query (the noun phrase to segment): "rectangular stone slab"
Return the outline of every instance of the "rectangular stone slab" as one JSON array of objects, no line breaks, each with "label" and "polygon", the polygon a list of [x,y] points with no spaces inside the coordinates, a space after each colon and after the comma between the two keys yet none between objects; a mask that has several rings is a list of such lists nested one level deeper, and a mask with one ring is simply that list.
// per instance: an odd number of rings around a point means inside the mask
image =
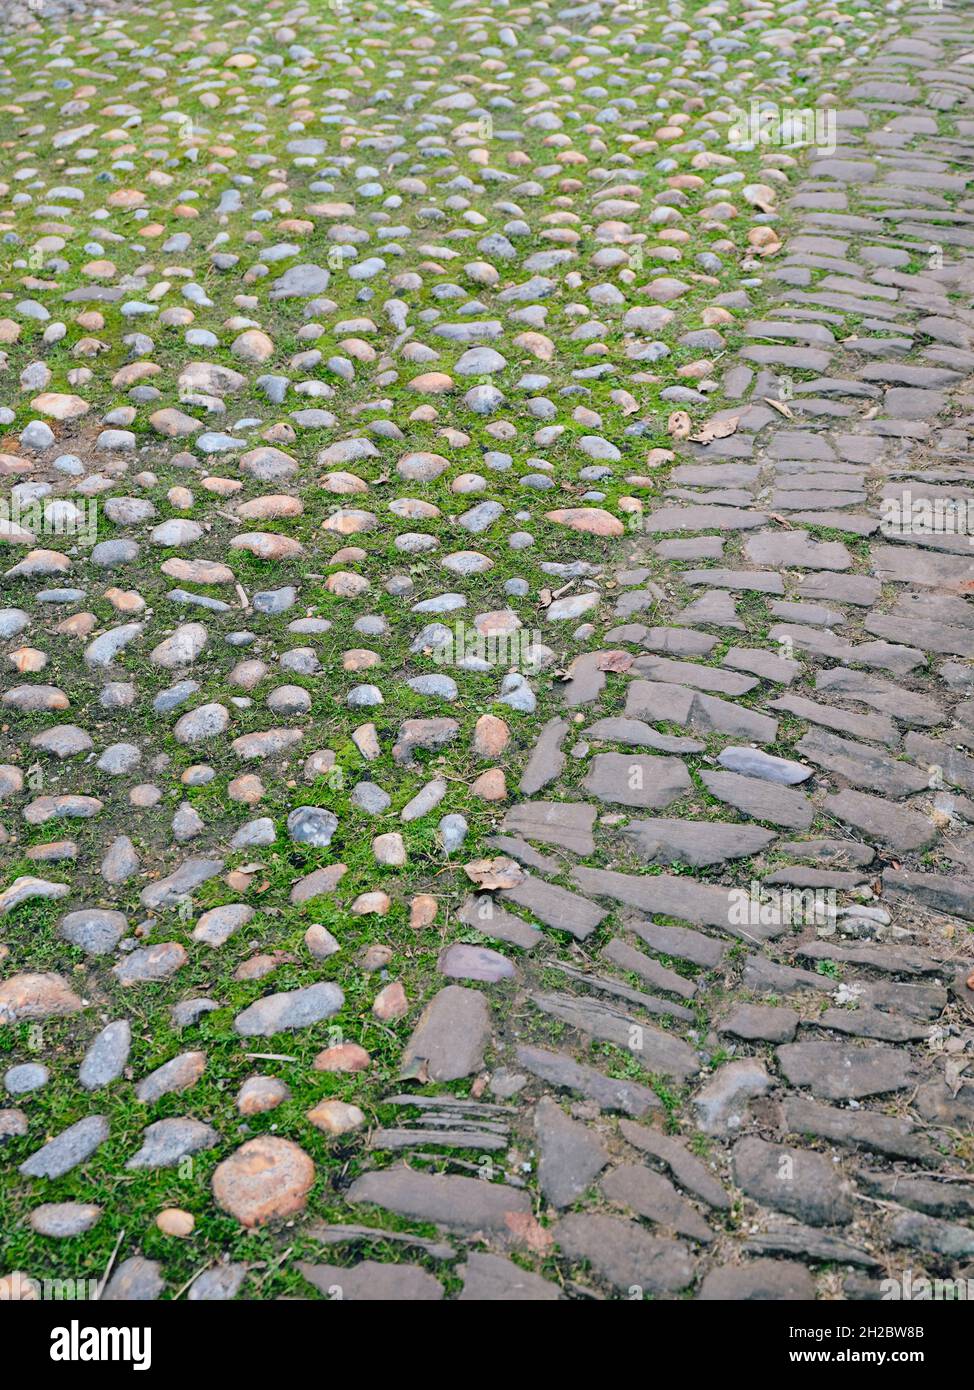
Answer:
[{"label": "rectangular stone slab", "polygon": [[517,1049],[517,1065],[552,1085],[577,1092],[596,1102],[603,1111],[619,1111],[637,1118],[651,1109],[659,1108],[660,1102],[650,1088],[633,1081],[608,1077],[594,1068],[576,1062],[564,1053],[535,1047],[524,1046]]},{"label": "rectangular stone slab", "polygon": [[594,841],[592,831],[596,816],[596,808],[584,803],[563,803],[544,801],[527,801],[509,809],[500,828],[530,840],[538,840],[586,857],[594,852]]},{"label": "rectangular stone slab", "polygon": [[565,889],[526,875],[523,881],[512,889],[503,890],[503,899],[525,908],[548,926],[567,931],[582,941],[591,934],[607,914],[586,899]]},{"label": "rectangular stone slab", "polygon": [[501,1237],[509,1233],[508,1215],[530,1215],[531,1198],[529,1191],[512,1188],[503,1183],[487,1182],[477,1178],[416,1172],[406,1167],[394,1167],[380,1171],[363,1174],[351,1185],[346,1195],[350,1203],[367,1203],[415,1220],[433,1223],[458,1232],[484,1231]]},{"label": "rectangular stone slab", "polygon": [[615,872],[581,867],[574,872],[573,879],[584,890],[595,895],[609,896],[636,908],[671,916],[698,924],[713,926],[729,935],[748,940],[765,940],[781,934],[784,928],[779,926],[755,925],[746,929],[734,925],[731,919],[734,900],[729,889],[694,882],[687,877],[667,874],[636,876]]}]

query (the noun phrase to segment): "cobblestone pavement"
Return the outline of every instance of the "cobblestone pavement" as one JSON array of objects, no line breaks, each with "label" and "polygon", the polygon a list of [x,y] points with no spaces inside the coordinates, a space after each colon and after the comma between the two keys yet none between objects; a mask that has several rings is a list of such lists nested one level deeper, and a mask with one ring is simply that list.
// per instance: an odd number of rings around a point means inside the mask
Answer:
[{"label": "cobblestone pavement", "polygon": [[59,1279],[102,1298],[875,1299],[916,1280],[974,1276],[974,951],[974,470],[974,8],[837,0],[594,3],[96,4],[42,0],[6,7],[0,61],[0,574],[0,1085],[0,1295],[31,1298]]}]

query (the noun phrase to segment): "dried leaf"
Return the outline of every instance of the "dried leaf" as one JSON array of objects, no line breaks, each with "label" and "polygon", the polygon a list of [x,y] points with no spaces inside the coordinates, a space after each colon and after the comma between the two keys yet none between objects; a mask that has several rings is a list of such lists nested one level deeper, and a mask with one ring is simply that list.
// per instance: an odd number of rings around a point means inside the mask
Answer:
[{"label": "dried leaf", "polygon": [[763,397],[764,402],[785,417],[789,419],[794,419],[794,414],[786,402],[772,398]]},{"label": "dried leaf", "polygon": [[539,1224],[532,1214],[525,1212],[506,1212],[505,1223],[517,1241],[522,1244],[531,1252],[543,1256],[548,1254],[554,1243],[554,1236]]},{"label": "dried leaf", "polygon": [[728,437],[736,432],[739,422],[740,416],[733,416],[720,419],[714,419],[705,423],[698,432],[690,436],[691,441],[706,444],[718,439]]},{"label": "dried leaf", "polygon": [[619,673],[627,671],[632,665],[634,658],[631,653],[621,650],[601,652],[597,654],[597,669],[604,672]]},{"label": "dried leaf", "polygon": [[523,869],[514,861],[504,856],[492,859],[483,859],[468,862],[464,867],[466,874],[470,880],[484,890],[506,889],[515,887],[523,881],[525,876]]},{"label": "dried leaf", "polygon": [[692,419],[686,411],[675,411],[668,417],[667,430],[671,437],[682,440],[688,438],[692,429]]},{"label": "dried leaf", "polygon": [[964,1074],[969,1064],[969,1059],[956,1058],[958,1059],[948,1059],[945,1065],[945,1082],[953,1097],[956,1097],[964,1083]]}]

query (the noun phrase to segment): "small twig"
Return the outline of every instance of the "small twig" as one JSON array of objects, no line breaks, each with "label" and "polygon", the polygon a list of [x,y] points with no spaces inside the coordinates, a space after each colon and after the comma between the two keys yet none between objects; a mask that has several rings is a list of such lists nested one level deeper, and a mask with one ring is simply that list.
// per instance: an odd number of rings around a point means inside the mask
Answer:
[{"label": "small twig", "polygon": [[294,1248],[292,1244],[278,1258],[268,1265],[265,1273],[256,1283],[257,1288],[262,1287],[265,1282],[276,1270],[292,1252]]},{"label": "small twig", "polygon": [[95,1297],[95,1301],[100,1301],[101,1297],[114,1264],[120,1246],[125,1234],[124,1227],[119,1233],[118,1237],[99,1285]]},{"label": "small twig", "polygon": [[208,1269],[208,1265],[203,1265],[175,1293],[174,1298],[178,1300],[198,1279]]}]

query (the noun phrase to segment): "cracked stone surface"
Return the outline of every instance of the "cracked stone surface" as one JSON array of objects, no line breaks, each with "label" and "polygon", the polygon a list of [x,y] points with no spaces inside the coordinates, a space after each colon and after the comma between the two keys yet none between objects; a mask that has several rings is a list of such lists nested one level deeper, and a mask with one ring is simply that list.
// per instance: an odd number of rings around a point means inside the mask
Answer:
[{"label": "cracked stone surface", "polygon": [[106,1279],[104,1299],[589,1300],[877,1299],[882,1277],[959,1278],[974,1256],[974,937],[974,309],[972,8],[862,0],[469,3],[407,0],[400,4],[11,0],[0,17],[0,1038],[1,1290],[35,1278]]}]

